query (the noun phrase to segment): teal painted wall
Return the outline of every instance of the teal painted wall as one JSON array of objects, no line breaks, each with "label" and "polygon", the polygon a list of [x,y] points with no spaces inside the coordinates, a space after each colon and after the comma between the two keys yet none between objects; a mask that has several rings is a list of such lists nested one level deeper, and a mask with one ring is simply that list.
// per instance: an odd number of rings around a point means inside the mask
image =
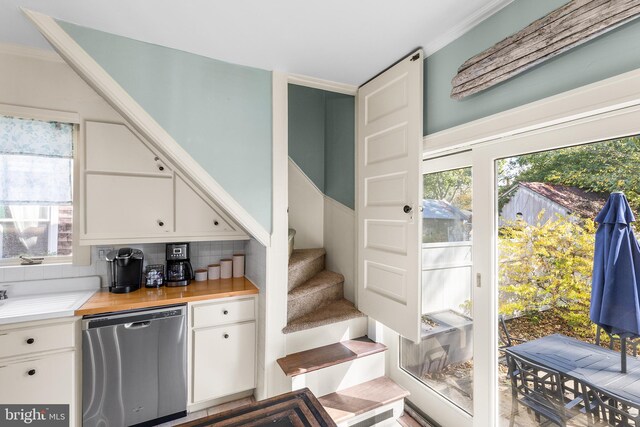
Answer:
[{"label": "teal painted wall", "polygon": [[640,20],[636,20],[552,59],[499,85],[461,101],[452,100],[449,96],[451,89],[451,81],[460,65],[466,60],[526,26],[532,22],[564,4],[567,0],[516,0],[509,5],[442,49],[427,58],[425,62],[424,97],[425,101],[424,118],[424,133],[429,134],[538,100],[632,70],[640,67]]},{"label": "teal painted wall", "polygon": [[288,147],[289,155],[293,160],[324,194],[325,188],[325,91],[296,85],[288,85]]},{"label": "teal painted wall", "polygon": [[325,128],[325,194],[337,201],[350,208],[355,209],[355,108],[355,97],[342,94],[327,92],[325,96],[325,115],[326,119]]},{"label": "teal painted wall", "polygon": [[177,50],[137,41],[64,22],[58,21],[62,28],[87,52],[241,205],[268,231],[272,230],[271,220],[272,206],[272,93],[271,72],[227,63]]},{"label": "teal painted wall", "polygon": [[323,193],[351,209],[355,209],[355,97],[308,87],[289,84],[289,156]]},{"label": "teal painted wall", "polygon": [[291,84],[288,88],[289,112],[288,138],[289,154],[291,158],[324,194],[352,209],[355,205],[355,178],[354,174],[355,146],[355,97]]}]

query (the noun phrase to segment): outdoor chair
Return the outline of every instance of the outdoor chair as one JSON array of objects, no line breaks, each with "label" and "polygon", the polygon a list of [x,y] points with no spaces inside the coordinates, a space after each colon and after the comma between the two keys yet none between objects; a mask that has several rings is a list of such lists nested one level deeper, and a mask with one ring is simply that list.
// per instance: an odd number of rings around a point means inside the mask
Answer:
[{"label": "outdoor chair", "polygon": [[[506,357],[512,389],[512,406],[510,426],[515,425],[515,417],[518,412],[519,405],[525,406],[528,412],[533,411],[537,422],[543,425],[551,423],[562,427],[566,426],[568,420],[580,414],[580,406],[583,401],[582,395],[569,401],[566,399],[562,381],[559,372],[528,361],[506,352]],[[542,417],[546,421],[541,421]]]},{"label": "outdoor chair", "polygon": [[591,420],[600,420],[608,425],[640,427],[640,405],[626,400],[622,398],[608,394],[595,387],[588,385],[583,385],[584,391],[583,395],[586,411]]},{"label": "outdoor chair", "polygon": [[423,367],[422,373],[425,375],[437,373],[441,371],[446,367],[447,363],[447,358],[449,350],[449,345],[444,345],[444,346],[432,349],[426,352],[424,356]]},{"label": "outdoor chair", "polygon": [[526,342],[526,340],[518,338],[512,337],[506,325],[504,315],[499,315],[499,332],[498,334],[500,343],[499,350],[503,350],[503,349],[511,347],[516,344]]},{"label": "outdoor chair", "polygon": [[[613,350],[615,342],[620,342],[620,336],[613,334],[611,334],[604,329],[599,325],[597,326],[595,344],[600,346],[601,336],[603,332],[609,337],[609,349]],[[627,346],[632,348],[632,353],[634,357],[637,357],[638,351],[638,347],[640,344],[640,340],[627,338]]]}]

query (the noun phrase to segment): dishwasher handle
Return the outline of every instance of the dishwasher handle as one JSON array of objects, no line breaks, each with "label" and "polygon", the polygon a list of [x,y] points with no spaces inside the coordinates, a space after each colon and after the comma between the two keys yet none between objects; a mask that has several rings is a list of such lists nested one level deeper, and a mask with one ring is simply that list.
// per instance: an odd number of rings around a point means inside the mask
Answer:
[{"label": "dishwasher handle", "polygon": [[135,330],[136,329],[142,329],[147,327],[151,325],[151,321],[139,321],[141,322],[137,322],[127,323],[123,326],[127,329]]}]

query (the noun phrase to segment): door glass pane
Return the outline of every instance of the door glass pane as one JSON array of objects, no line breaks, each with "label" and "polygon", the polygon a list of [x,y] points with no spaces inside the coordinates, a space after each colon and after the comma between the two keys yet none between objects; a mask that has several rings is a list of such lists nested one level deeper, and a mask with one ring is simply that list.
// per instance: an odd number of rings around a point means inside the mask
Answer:
[{"label": "door glass pane", "polygon": [[[499,358],[498,363],[499,385],[500,425],[535,426],[551,424],[574,426],[638,425],[640,404],[640,361],[636,357],[637,338],[628,345],[627,374],[621,371],[620,335],[602,333],[590,319],[592,280],[597,225],[593,222],[613,191],[623,191],[637,219],[640,211],[640,137],[632,137],[500,159],[497,163],[498,190],[498,302]],[[609,287],[613,296],[618,291]],[[617,307],[618,316],[624,316]]]},{"label": "door glass pane", "polygon": [[422,338],[419,344],[401,337],[401,367],[423,383],[454,403],[467,412],[472,414],[472,358],[473,354],[471,305],[472,245],[472,180],[471,167],[424,174],[424,197],[422,204],[423,238],[422,251]]}]

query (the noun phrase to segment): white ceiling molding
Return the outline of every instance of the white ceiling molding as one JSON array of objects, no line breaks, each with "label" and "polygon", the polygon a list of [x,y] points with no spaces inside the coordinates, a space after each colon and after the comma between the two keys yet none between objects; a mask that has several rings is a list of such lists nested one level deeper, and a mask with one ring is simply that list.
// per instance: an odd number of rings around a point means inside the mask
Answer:
[{"label": "white ceiling molding", "polygon": [[288,74],[288,83],[332,92],[355,96],[357,93],[358,88],[357,86],[333,82],[317,78],[293,74]]},{"label": "white ceiling molding", "polygon": [[48,50],[10,43],[4,43],[0,42],[0,54],[7,54],[24,57],[63,63],[64,61],[55,51]]},{"label": "white ceiling molding", "polygon": [[461,22],[453,27],[431,43],[426,44],[423,48],[426,57],[431,55],[463,35],[492,15],[496,13],[514,1],[512,0],[493,0],[493,1],[477,11]]}]

